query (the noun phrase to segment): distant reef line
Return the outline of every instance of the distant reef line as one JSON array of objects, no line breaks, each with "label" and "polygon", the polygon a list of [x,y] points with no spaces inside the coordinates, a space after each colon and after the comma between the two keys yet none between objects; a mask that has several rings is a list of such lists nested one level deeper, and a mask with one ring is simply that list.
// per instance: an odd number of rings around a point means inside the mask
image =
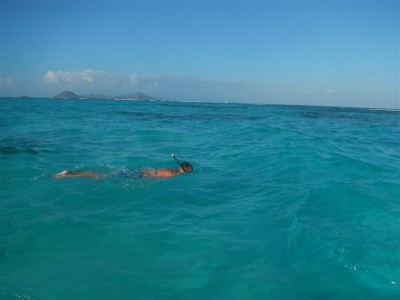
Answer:
[{"label": "distant reef line", "polygon": [[100,94],[80,95],[75,94],[74,92],[68,91],[64,91],[52,97],[54,99],[98,99],[119,100],[171,100],[169,99],[155,97],[138,92],[125,95],[115,96],[104,95]]}]

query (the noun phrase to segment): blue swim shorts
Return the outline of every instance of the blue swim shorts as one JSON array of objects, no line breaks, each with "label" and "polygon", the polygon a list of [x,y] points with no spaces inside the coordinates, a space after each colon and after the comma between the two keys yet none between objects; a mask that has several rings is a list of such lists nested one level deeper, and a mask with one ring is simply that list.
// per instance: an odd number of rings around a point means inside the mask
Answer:
[{"label": "blue swim shorts", "polygon": [[133,171],[126,169],[124,169],[117,172],[117,176],[127,178],[134,178],[139,179],[144,177],[144,173],[140,171],[134,170]]}]

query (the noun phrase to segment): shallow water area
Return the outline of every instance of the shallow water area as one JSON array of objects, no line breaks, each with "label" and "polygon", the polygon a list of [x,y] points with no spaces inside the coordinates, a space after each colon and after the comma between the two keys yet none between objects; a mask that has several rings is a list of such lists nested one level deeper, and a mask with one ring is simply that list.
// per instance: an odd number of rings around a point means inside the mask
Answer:
[{"label": "shallow water area", "polygon": [[[226,103],[193,103],[133,101],[28,99],[0,99],[0,298],[9,299],[340,299],[394,299],[400,297],[400,113],[396,111],[326,107],[257,105]],[[87,178],[52,179],[52,175],[65,169],[76,171],[89,170],[113,174],[125,169],[176,167],[172,154],[193,165],[196,172],[168,179],[144,179],[108,176],[94,180]]]}]

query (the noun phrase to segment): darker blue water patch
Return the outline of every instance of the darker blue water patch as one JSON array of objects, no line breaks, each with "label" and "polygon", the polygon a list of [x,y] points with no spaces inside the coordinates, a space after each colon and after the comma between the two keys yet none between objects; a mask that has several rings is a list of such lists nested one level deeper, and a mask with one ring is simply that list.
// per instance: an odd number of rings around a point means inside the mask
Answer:
[{"label": "darker blue water patch", "polygon": [[36,154],[40,152],[34,149],[38,146],[38,143],[32,139],[7,137],[7,138],[0,139],[0,154],[7,155],[11,155],[23,153],[34,154]]},{"label": "darker blue water patch", "polygon": [[159,113],[143,112],[134,112],[124,111],[122,112],[118,112],[118,114],[122,115],[135,117],[139,118],[158,119],[178,120],[187,121],[196,121],[219,120],[245,120],[247,121],[264,119],[262,118],[264,117],[246,115],[236,114],[193,114],[175,115]]},{"label": "darker blue water patch", "polygon": [[162,106],[171,108],[172,107],[173,107],[184,110],[185,109],[204,110],[208,110],[210,109],[214,111],[217,110],[223,110],[238,109],[251,106],[252,105],[247,104],[235,103],[218,103],[196,102],[181,102],[165,101],[161,101],[163,102],[158,102],[158,106]]},{"label": "darker blue water patch", "polygon": [[21,148],[13,146],[0,146],[0,153],[6,155],[23,153],[36,154],[39,152],[29,147],[25,148]]},{"label": "darker blue water patch", "polygon": [[377,123],[377,122],[391,126],[396,125],[400,125],[400,111],[392,110],[376,110],[357,108],[341,108],[337,107],[329,108],[301,107],[299,111],[293,113],[300,118],[315,120],[349,121],[368,123]]}]

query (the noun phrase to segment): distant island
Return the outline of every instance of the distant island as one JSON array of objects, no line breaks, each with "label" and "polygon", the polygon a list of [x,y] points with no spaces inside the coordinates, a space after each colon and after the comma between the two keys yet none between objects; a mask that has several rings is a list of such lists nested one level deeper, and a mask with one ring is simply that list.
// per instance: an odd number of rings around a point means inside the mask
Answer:
[{"label": "distant island", "polygon": [[52,97],[55,99],[100,99],[121,100],[166,100],[164,99],[147,95],[139,92],[126,95],[116,96],[110,96],[97,94],[83,95],[81,96],[74,93],[70,91],[64,91]]}]

